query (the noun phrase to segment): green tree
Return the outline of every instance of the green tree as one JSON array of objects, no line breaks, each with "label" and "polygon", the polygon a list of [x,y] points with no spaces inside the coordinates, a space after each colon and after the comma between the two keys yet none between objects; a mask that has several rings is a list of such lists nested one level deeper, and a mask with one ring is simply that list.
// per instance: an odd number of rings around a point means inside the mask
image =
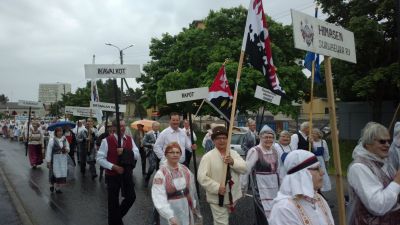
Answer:
[{"label": "green tree", "polygon": [[353,32],[355,37],[357,57],[357,64],[353,64],[338,60],[332,60],[333,73],[335,86],[338,96],[344,101],[364,100],[369,102],[373,108],[373,121],[381,121],[381,105],[384,100],[396,100],[400,99],[400,81],[399,56],[397,50],[396,22],[395,1],[391,0],[378,0],[374,1],[368,0],[339,1],[323,0],[317,0],[322,4],[323,12],[329,16],[327,22],[338,24]]},{"label": "green tree", "polygon": [[1,94],[0,97],[0,103],[2,104],[6,104],[9,100],[9,98],[3,94]]},{"label": "green tree", "polygon": [[[240,7],[228,9],[222,9],[218,11],[211,11],[203,21],[205,25],[204,29],[198,29],[196,21],[176,35],[165,34],[159,39],[151,39],[150,52],[152,59],[144,68],[145,74],[136,80],[143,84],[144,97],[140,100],[145,107],[158,106],[162,114],[185,108],[186,104],[166,105],[165,92],[175,90],[210,86],[223,62],[228,58],[230,59],[226,66],[226,71],[232,92],[235,82],[247,13],[247,9]],[[281,83],[287,94],[279,107],[254,98],[255,85],[266,86],[266,79],[259,72],[255,70],[245,62],[242,72],[238,95],[238,108],[240,112],[255,111],[261,106],[266,105],[266,108],[274,113],[282,112],[295,116],[299,110],[291,105],[292,101],[300,101],[309,88],[305,78],[301,72],[301,68],[294,63],[296,58],[302,58],[304,53],[292,47],[293,40],[291,27],[280,24],[268,17],[269,31],[271,36],[273,57]],[[203,113],[216,115],[214,111],[206,106]]]}]

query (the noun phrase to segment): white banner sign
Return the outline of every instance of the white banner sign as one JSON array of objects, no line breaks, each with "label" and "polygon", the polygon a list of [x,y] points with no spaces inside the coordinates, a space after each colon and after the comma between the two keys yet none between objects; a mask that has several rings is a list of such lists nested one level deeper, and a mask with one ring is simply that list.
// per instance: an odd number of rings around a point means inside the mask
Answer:
[{"label": "white banner sign", "polygon": [[19,106],[25,106],[27,107],[42,108],[43,106],[44,105],[40,102],[31,101],[25,100],[19,100],[18,103]]},{"label": "white banner sign", "polygon": [[339,26],[325,22],[309,15],[291,9],[295,48],[317,53],[322,55],[329,56],[353,63],[356,63],[356,56],[354,36],[353,33]]},{"label": "white banner sign", "polygon": [[255,97],[264,101],[275,104],[276,105],[280,105],[281,96],[278,95],[274,93],[268,89],[262,87],[257,85],[255,93]]},{"label": "white banner sign", "polygon": [[180,102],[191,101],[201,99],[206,99],[208,96],[208,92],[209,88],[207,87],[201,87],[203,88],[186,89],[182,90],[172,91],[166,92],[166,96],[167,104],[175,103]]},{"label": "white banner sign", "polygon": [[91,112],[91,108],[87,107],[83,107],[69,106],[65,106],[65,114],[70,114],[74,116],[87,117],[94,117],[95,115],[95,113],[93,109]]},{"label": "white banner sign", "polygon": [[85,69],[85,78],[87,79],[110,78],[134,78],[139,77],[141,76],[140,69],[140,65],[126,64],[121,65],[117,64],[86,64],[84,65]]},{"label": "white banner sign", "polygon": [[[115,103],[96,102],[95,102],[91,101],[90,103],[90,107],[99,109],[103,111],[108,111],[115,112]],[[126,105],[123,105],[119,104],[119,112],[121,113],[125,113],[126,111]]]}]

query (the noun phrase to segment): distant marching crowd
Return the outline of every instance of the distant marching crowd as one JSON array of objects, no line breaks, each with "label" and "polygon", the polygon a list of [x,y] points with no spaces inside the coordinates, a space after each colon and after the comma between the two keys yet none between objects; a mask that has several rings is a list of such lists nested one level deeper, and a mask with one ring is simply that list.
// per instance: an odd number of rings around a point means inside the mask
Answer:
[{"label": "distant marching crowd", "polygon": [[[120,121],[120,133],[117,134],[117,123],[115,119],[96,127],[92,119],[78,121],[76,127],[60,121],[49,124],[33,120],[27,137],[27,124],[15,123],[4,120],[0,122],[3,137],[18,140],[28,140],[29,158],[30,165],[34,169],[45,161],[49,172],[50,192],[62,193],[61,188],[73,172],[75,165],[79,164],[81,173],[85,174],[88,164],[91,178],[106,179],[108,197],[108,224],[113,225],[123,224],[123,218],[135,201],[136,197],[133,179],[133,170],[136,166],[136,162],[140,159],[145,188],[151,183],[151,194],[154,206],[152,224],[187,225],[203,224],[199,201],[197,193],[195,176],[189,168],[191,156],[198,148],[191,140],[191,132],[188,120],[181,121],[179,113],[171,113],[168,127],[160,132],[160,123],[154,122],[150,131],[144,132],[144,124],[138,123],[133,136],[123,120]],[[312,129],[311,134],[308,122],[302,123],[299,130],[293,134],[283,130],[277,135],[267,124],[257,133],[255,120],[249,119],[241,147],[245,154],[244,158],[233,150],[228,150],[228,132],[224,125],[211,124],[202,142],[205,152],[200,161],[197,176],[197,181],[205,191],[207,201],[211,209],[214,225],[229,225],[229,214],[240,213],[235,210],[236,202],[243,197],[253,197],[255,213],[247,216],[255,218],[256,224],[289,225],[330,225],[334,223],[330,207],[325,198],[323,193],[332,189],[327,169],[330,158],[327,142],[323,139],[324,135],[319,129]],[[369,224],[396,225],[400,224],[400,122],[396,123],[392,137],[388,129],[379,123],[369,122],[361,132],[359,141],[353,152],[353,161],[348,168],[349,200],[347,207],[347,224],[365,225]],[[97,162],[100,166],[99,175],[95,166]],[[53,127],[55,131],[49,131],[48,127]],[[197,139],[193,131],[193,141]]]}]

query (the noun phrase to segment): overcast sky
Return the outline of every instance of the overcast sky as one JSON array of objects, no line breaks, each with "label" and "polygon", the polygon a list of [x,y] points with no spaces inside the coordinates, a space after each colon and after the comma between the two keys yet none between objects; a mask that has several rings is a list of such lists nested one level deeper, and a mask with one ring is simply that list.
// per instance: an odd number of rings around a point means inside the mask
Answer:
[{"label": "overcast sky", "polygon": [[[39,84],[46,83],[66,82],[71,84],[73,91],[85,85],[84,64],[92,63],[92,55],[96,54],[96,64],[119,64],[119,54],[117,49],[103,44],[109,42],[121,48],[134,44],[135,46],[124,51],[124,64],[140,64],[141,66],[149,61],[149,46],[151,38],[160,38],[162,33],[177,34],[194,20],[204,19],[208,14],[210,10],[218,10],[222,8],[229,8],[241,5],[248,7],[249,0],[155,0],[151,1],[137,0],[38,0],[0,0],[0,94],[4,94],[9,97],[10,101],[27,100],[37,101]],[[274,19],[285,24],[291,24],[290,8],[296,9],[313,16],[314,6],[313,0],[263,0],[265,13],[269,15]],[[127,79],[131,87],[138,87],[134,79]]]}]

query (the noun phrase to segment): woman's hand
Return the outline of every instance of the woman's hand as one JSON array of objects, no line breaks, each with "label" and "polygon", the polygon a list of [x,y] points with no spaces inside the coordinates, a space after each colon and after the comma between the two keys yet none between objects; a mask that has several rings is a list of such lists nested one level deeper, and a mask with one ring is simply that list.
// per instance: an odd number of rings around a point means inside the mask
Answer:
[{"label": "woman's hand", "polygon": [[173,218],[169,219],[169,224],[172,225],[179,225],[179,224],[176,218],[175,217],[171,217]]}]

